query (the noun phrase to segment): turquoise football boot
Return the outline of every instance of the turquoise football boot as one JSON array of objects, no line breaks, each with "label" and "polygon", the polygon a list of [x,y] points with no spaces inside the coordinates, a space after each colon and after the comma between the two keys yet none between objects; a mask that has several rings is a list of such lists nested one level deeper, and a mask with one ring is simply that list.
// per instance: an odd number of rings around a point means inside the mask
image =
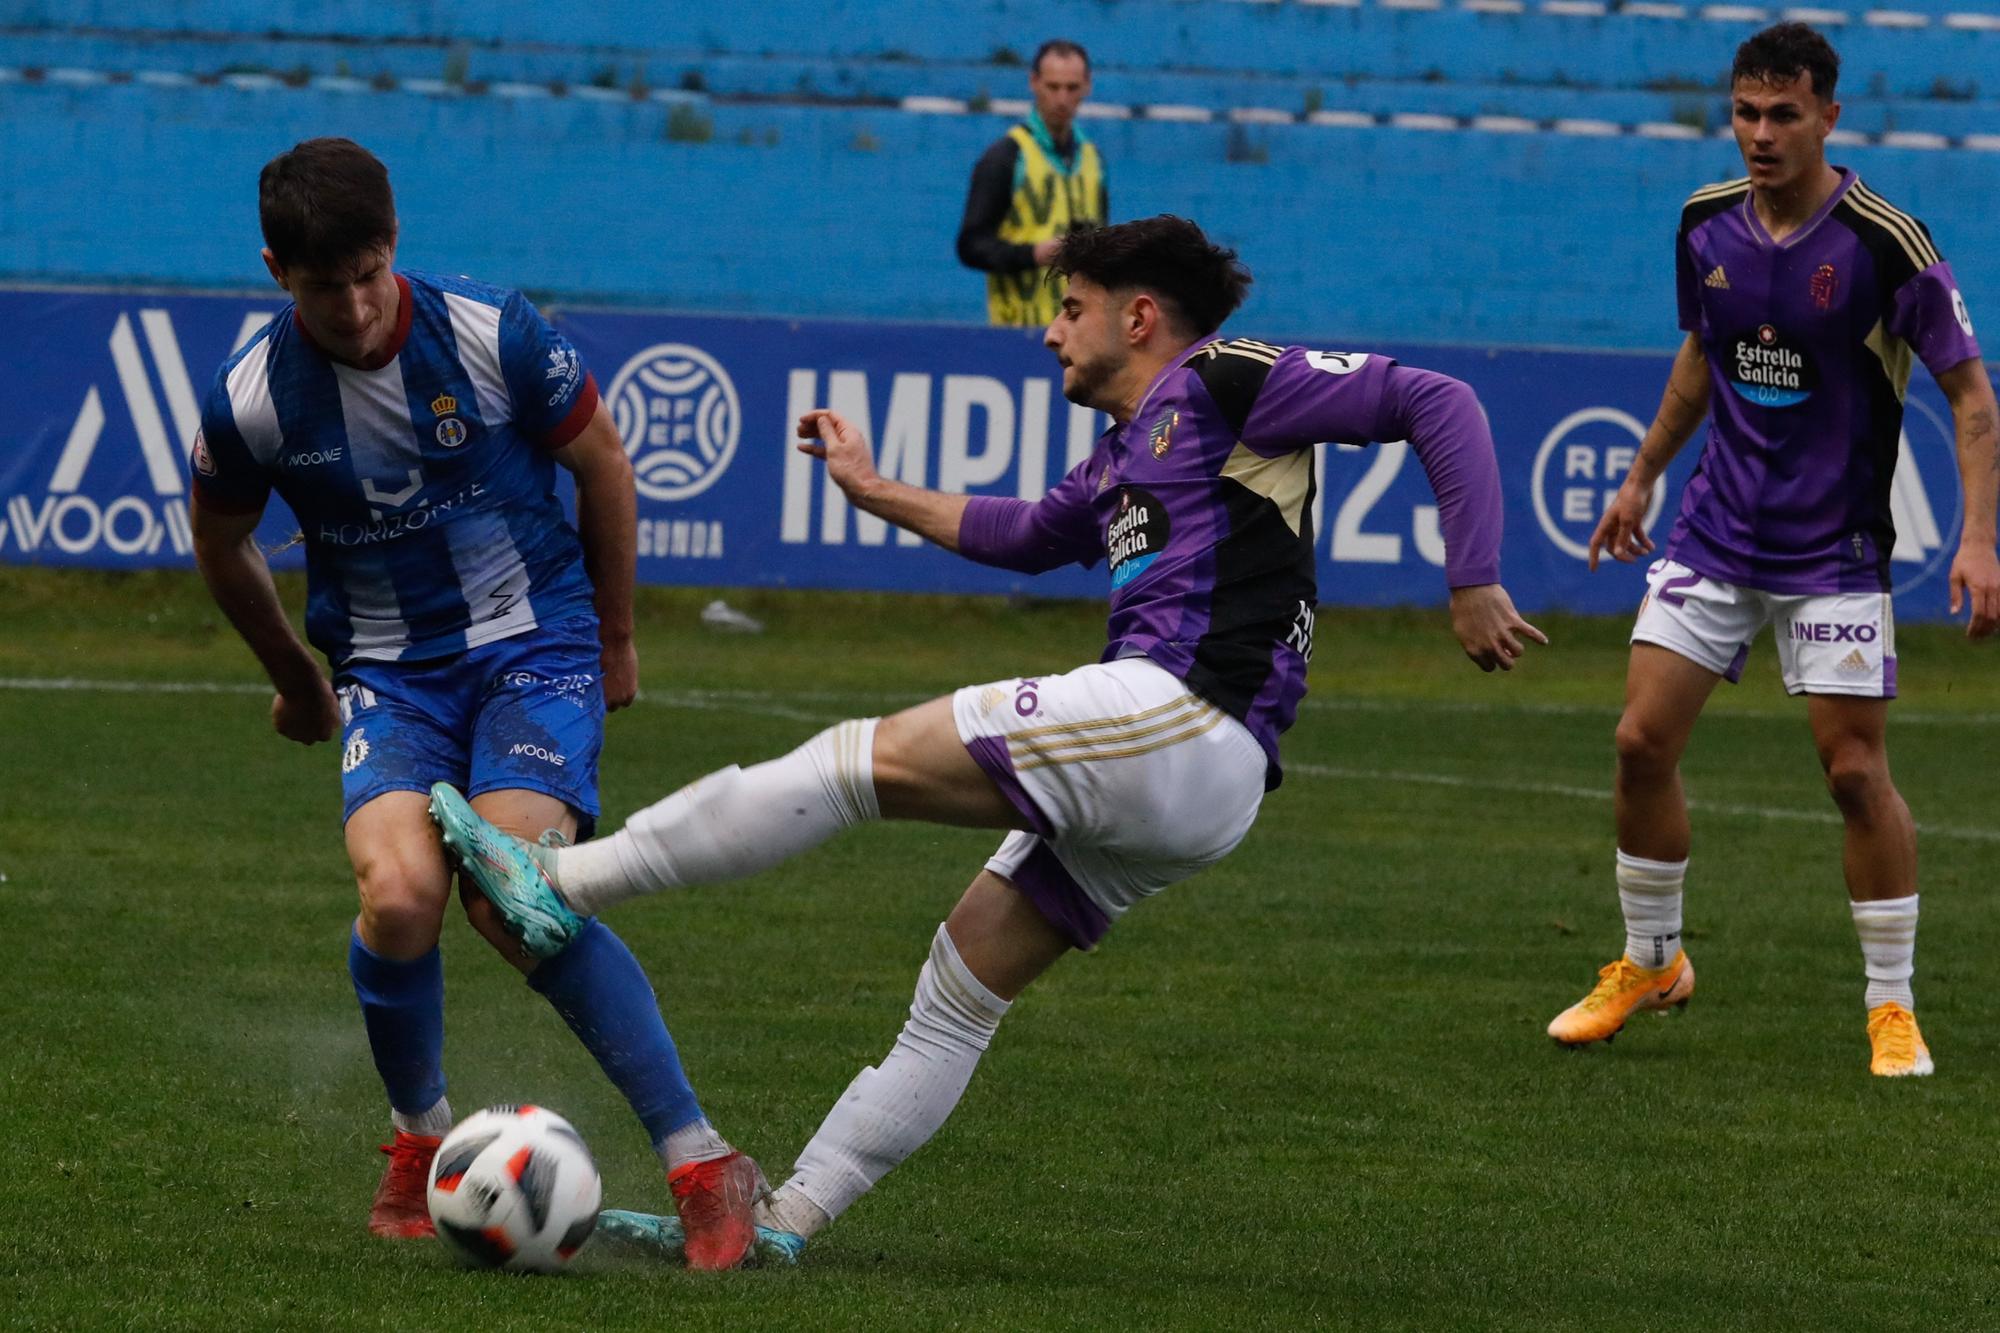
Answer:
[{"label": "turquoise football boot", "polygon": [[604,1209],[599,1214],[596,1234],[611,1241],[655,1251],[663,1258],[679,1261],[684,1257],[685,1232],[679,1217],[618,1209]]},{"label": "turquoise football boot", "polygon": [[430,814],[440,829],[445,849],[500,915],[508,931],[519,938],[526,953],[544,960],[561,952],[589,920],[575,912],[561,899],[537,854],[540,849],[501,832],[474,811],[459,792],[447,783],[436,783],[431,790]]},{"label": "turquoise football boot", "polygon": [[[600,1212],[596,1234],[613,1242],[653,1251],[669,1260],[683,1260],[686,1234],[678,1217],[617,1209],[607,1209]],[[806,1245],[805,1237],[759,1224],[746,1264],[758,1266],[795,1266]]]},{"label": "turquoise football boot", "polygon": [[759,1266],[776,1267],[789,1267],[797,1264],[806,1246],[806,1238],[796,1233],[762,1225],[757,1225],[751,1255]]}]

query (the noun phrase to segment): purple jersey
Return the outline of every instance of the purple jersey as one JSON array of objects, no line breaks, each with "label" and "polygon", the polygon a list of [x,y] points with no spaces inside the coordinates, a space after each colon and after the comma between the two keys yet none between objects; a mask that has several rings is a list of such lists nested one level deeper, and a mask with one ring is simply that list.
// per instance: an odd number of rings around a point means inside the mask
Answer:
[{"label": "purple jersey", "polygon": [[1451,586],[1497,582],[1502,509],[1491,438],[1476,400],[1464,384],[1375,355],[1311,351],[1241,340],[1210,342],[1169,366],[1148,388],[1132,419],[1105,432],[1090,456],[1038,502],[979,496],[969,502],[958,533],[961,552],[978,561],[1031,572],[1106,559],[1111,599],[1105,660],[1144,655],[1186,682],[1189,689],[1244,722],[1267,752],[1271,786],[1278,781],[1277,738],[1293,721],[1305,688],[1317,595],[1312,506],[1316,486],[1313,445],[1409,438],[1437,491]]},{"label": "purple jersey", "polygon": [[1925,226],[1869,191],[1853,173],[1841,168],[1841,186],[1812,218],[1781,241],[1773,242],[1755,213],[1748,178],[1697,190],[1684,207],[1676,249],[1680,327],[1700,338],[1712,376],[1710,436],[1666,545],[1665,556],[1719,581],[1785,594],[1887,591],[1895,532],[1889,503],[1912,359],[1920,359],[1934,376],[1980,354],[1963,301]]}]

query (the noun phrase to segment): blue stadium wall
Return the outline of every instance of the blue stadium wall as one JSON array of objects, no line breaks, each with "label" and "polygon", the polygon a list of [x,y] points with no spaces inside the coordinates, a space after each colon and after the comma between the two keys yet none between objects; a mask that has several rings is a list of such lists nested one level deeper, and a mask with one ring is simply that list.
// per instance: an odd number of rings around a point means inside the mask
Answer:
[{"label": "blue stadium wall", "polygon": [[[866,421],[898,476],[954,490],[1036,496],[1088,446],[1099,422],[1064,405],[1032,334],[981,329],[982,284],[952,249],[969,165],[1010,120],[1035,40],[1056,30],[1091,44],[1098,60],[1092,132],[1109,160],[1115,215],[1184,212],[1242,251],[1259,280],[1233,332],[1402,355],[1467,379],[1491,414],[1506,488],[1509,582],[1524,607],[1621,612],[1638,600],[1639,569],[1584,573],[1582,544],[1656,405],[1675,334],[1670,247],[1680,202],[1693,187],[1740,173],[1719,73],[1757,20],[1744,7],[1564,0],[1265,0],[998,0],[926,5],[787,0],[735,7],[621,0],[564,8],[513,0],[410,3],[0,1],[0,321],[18,332],[0,389],[0,562],[117,567],[188,563],[186,453],[211,367],[279,304],[258,259],[255,175],[272,154],[313,134],[351,134],[385,158],[397,184],[405,267],[470,273],[535,293],[598,371],[641,474],[641,576],[648,582],[1102,595],[1102,574],[1071,570],[1030,584],[903,541],[849,511],[786,442],[794,411],[824,400]],[[1834,156],[1930,224],[1979,319],[2000,306],[2000,19],[1959,0],[1907,0],[1887,18],[1836,0],[1847,106]],[[1316,534],[1325,600],[1362,606],[1435,602],[1441,591],[1437,513],[1406,445],[1327,451]],[[1896,486],[1898,616],[1938,619],[1963,506],[1945,405],[1919,375]],[[1696,454],[1688,449],[1658,494],[1662,528]],[[264,535],[278,544],[292,525],[274,511]]]},{"label": "blue stadium wall", "polygon": [[[347,133],[369,144],[392,169],[403,226],[402,261],[582,300],[764,314],[976,321],[983,310],[980,277],[958,266],[952,250],[969,164],[1005,124],[994,116],[933,117],[888,110],[711,106],[708,142],[667,141],[668,108],[650,104],[225,89],[0,85],[0,176],[11,182],[0,226],[0,272],[17,279],[239,287],[263,284],[255,210],[255,174],[271,154],[311,134]],[[1137,121],[1097,125],[1119,216],[1183,212],[1241,251],[1259,280],[1237,327],[1283,336],[1657,349],[1675,342],[1671,242],[1682,197],[1738,168],[1732,144],[1314,126],[1175,125]],[[1977,312],[2000,308],[1999,154],[1858,148],[1839,154],[1885,196],[1928,220]]]},{"label": "blue stadium wall", "polygon": [[[1131,103],[1141,116],[1090,123],[1108,159],[1117,216],[1181,211],[1240,249],[1260,280],[1236,327],[1278,338],[1656,349],[1674,343],[1670,244],[1679,202],[1691,188],[1740,172],[1715,77],[1751,23],[1481,14],[1180,0],[891,5],[795,0],[731,7],[617,1],[556,11],[540,3],[112,3],[10,0],[0,18],[0,280],[246,289],[263,285],[253,204],[257,168],[275,152],[311,134],[352,134],[387,160],[398,186],[407,265],[461,271],[570,301],[783,316],[975,322],[982,314],[980,277],[958,266],[951,249],[970,163],[1008,121],[998,114],[928,114],[856,102],[934,93],[972,99],[1021,94],[1024,71],[1004,63],[1058,27],[1099,51],[1098,99]],[[2000,139],[2000,31],[1947,28],[1952,0],[1925,0],[1942,17],[1917,32],[1855,22],[1836,33],[1847,58],[1849,115],[1871,140],[1835,150],[1882,194],[1928,220],[1978,314],[2000,305]],[[1214,117],[1202,124],[1146,118],[1173,98]],[[1490,113],[1520,113],[1510,133],[1474,128]],[[1232,123],[1242,109],[1277,111],[1291,123]],[[1703,137],[1644,138],[1647,127]],[[789,87],[814,100],[771,101]]]}]

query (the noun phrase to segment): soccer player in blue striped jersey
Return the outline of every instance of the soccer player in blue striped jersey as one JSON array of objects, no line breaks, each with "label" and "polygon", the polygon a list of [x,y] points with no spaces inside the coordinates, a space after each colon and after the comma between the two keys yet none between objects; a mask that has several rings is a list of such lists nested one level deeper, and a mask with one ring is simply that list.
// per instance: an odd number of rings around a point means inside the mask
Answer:
[{"label": "soccer player in blue striped jersey", "polygon": [[[638,686],[632,627],[636,498],[625,449],[576,350],[518,293],[471,281],[397,271],[394,199],[385,167],[355,142],[323,137],[273,158],[259,179],[265,265],[293,303],[224,363],[205,403],[193,457],[195,557],[210,590],[276,685],[271,717],[278,733],[307,746],[340,734],[345,838],[361,900],[347,955],[371,1048],[391,1104],[394,1136],[369,1226],[379,1236],[429,1235],[425,1187],[430,1160],[452,1120],[442,1067],[443,981],[438,943],[453,879],[425,805],[433,782],[458,783],[490,819],[523,835],[586,836],[598,813],[596,769],[606,711],[630,704]],[[609,928],[593,924],[547,958],[526,954],[474,889],[461,895],[472,923],[554,1006],[632,1105],[664,1163],[696,1267],[732,1267],[747,1250],[758,1170],[704,1119],[641,967]],[[253,532],[273,491],[297,516],[307,556],[307,639],[332,665],[331,684],[289,624]],[[575,477],[579,524],[572,529],[554,490],[558,465]]]},{"label": "soccer player in blue striped jersey", "polygon": [[1863,954],[1871,1072],[1886,1076],[1929,1075],[1934,1063],[1915,1019],[1912,982],[1918,902],[1915,826],[1890,776],[1884,736],[1897,678],[1889,564],[1896,537],[1891,505],[1907,380],[1920,359],[1951,402],[1965,506],[1962,538],[1949,572],[1951,610],[1969,609],[1968,635],[1979,639],[2000,625],[2000,561],[1996,561],[1996,406],[1965,302],[1925,226],[1825,159],[1825,140],[1838,120],[1836,53],[1816,31],[1784,22],[1743,43],[1732,71],[1733,125],[1748,177],[1696,190],[1683,209],[1676,248],[1680,323],[1686,334],[1656,421],[1589,546],[1626,562],[1652,551],[1643,520],[1656,479],[1710,411],[1714,422],[1634,626],[1625,711],[1617,730],[1617,881],[1627,932],[1626,950],[1548,1030],[1566,1046],[1611,1038],[1633,1011],[1687,1003],[1695,978],[1681,945],[1682,887],[1692,840],[1677,762],[1716,683],[1737,679],[1752,641],[1771,623],[1787,692],[1807,696],[1807,716],[1829,789],[1845,823],[1844,875]]}]

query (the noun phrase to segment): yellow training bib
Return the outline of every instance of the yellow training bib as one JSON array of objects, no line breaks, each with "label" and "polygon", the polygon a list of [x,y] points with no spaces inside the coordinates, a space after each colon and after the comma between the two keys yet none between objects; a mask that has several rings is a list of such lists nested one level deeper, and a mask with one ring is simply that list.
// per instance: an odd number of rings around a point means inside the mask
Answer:
[{"label": "yellow training bib", "polygon": [[[1103,225],[1103,169],[1095,144],[1081,140],[1073,168],[1065,172],[1043,148],[1026,126],[1017,125],[1008,132],[1020,151],[1016,175],[1017,184],[1010,208],[997,233],[1003,242],[1031,244],[1065,235],[1077,227]],[[1064,288],[1062,280],[1045,268],[1036,267],[1009,273],[987,274],[989,320],[996,325],[1039,327],[1052,321],[1060,306]]]}]

